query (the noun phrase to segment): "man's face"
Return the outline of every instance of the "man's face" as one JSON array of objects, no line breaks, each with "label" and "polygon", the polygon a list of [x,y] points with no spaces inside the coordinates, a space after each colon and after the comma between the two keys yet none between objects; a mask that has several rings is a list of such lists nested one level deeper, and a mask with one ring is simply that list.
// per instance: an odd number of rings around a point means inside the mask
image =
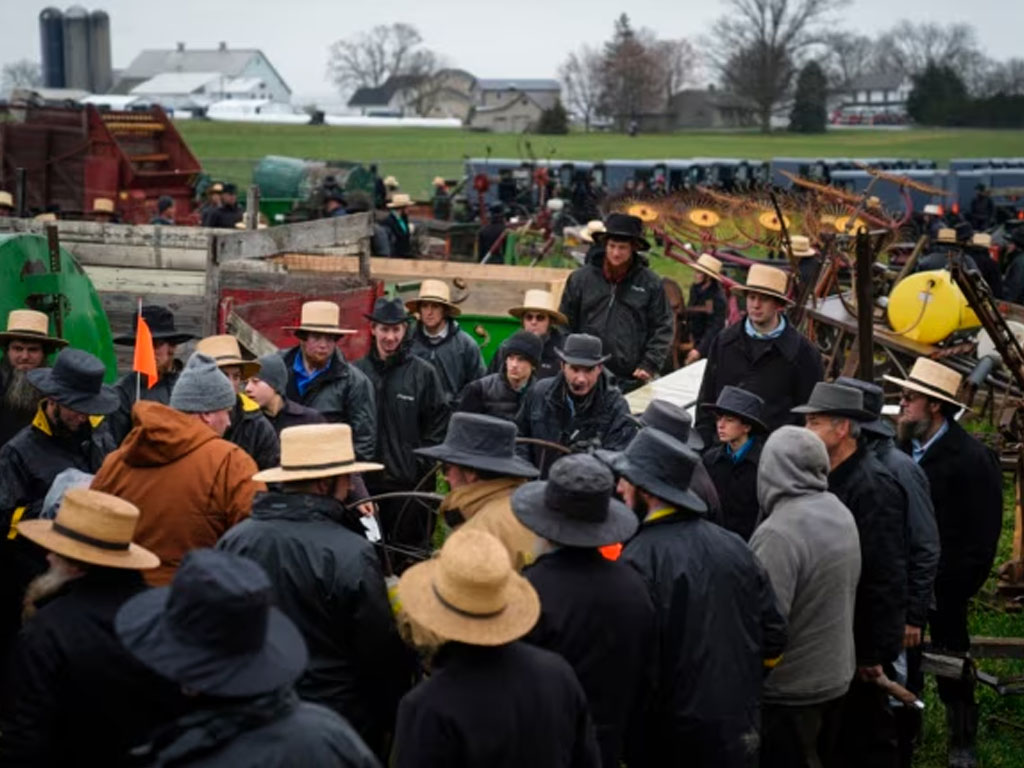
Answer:
[{"label": "man's face", "polygon": [[527,311],[522,316],[522,325],[523,329],[538,336],[545,336],[549,331],[551,323],[551,317],[547,313]]},{"label": "man's face", "polygon": [[220,369],[231,382],[235,390],[236,394],[242,391],[244,384],[242,377],[242,367],[238,365],[221,366]]},{"label": "man's face", "polygon": [[627,263],[632,256],[633,250],[631,241],[614,239],[608,238],[605,243],[605,257],[612,266],[619,267]]},{"label": "man's face", "polygon": [[425,301],[420,303],[419,308],[420,319],[424,326],[431,332],[441,328],[445,320],[445,309],[444,305],[433,302]]},{"label": "man's face", "polygon": [[907,389],[902,392],[900,402],[900,410],[897,422],[898,437],[902,440],[921,439],[927,434],[931,426],[935,407],[924,394]]},{"label": "man's face", "polygon": [[723,413],[716,416],[716,428],[719,441],[723,443],[730,443],[743,440],[750,434],[751,426],[743,423],[741,419],[733,415]]},{"label": "man's face", "polygon": [[506,373],[508,380],[513,383],[520,384],[528,380],[533,373],[534,367],[532,363],[525,357],[517,353],[509,353],[505,359]]},{"label": "man's face", "polygon": [[760,324],[768,324],[778,312],[783,305],[776,298],[754,292],[750,292],[747,296],[746,303],[746,311],[752,322]]},{"label": "man's face", "polygon": [[226,193],[222,193],[222,200],[225,205],[234,205],[237,201],[237,195],[233,193]]},{"label": "man's face", "polygon": [[623,476],[619,478],[617,485],[617,491],[624,503],[632,509],[636,509],[636,502],[638,498],[637,489],[630,481]]},{"label": "man's face", "polygon": [[401,345],[406,331],[406,323],[402,323],[391,325],[372,323],[371,330],[377,349],[378,354],[382,359],[386,359],[396,353]]},{"label": "man's face", "polygon": [[205,413],[198,414],[200,420],[212,429],[218,436],[223,437],[230,426],[230,409],[226,409]]},{"label": "man's face", "polygon": [[825,414],[806,414],[805,419],[805,427],[813,432],[823,441],[829,454],[832,455],[837,448],[849,433],[849,420],[835,418]]},{"label": "man's face", "polygon": [[583,366],[564,363],[562,365],[563,374],[572,394],[578,396],[585,396],[594,388],[602,372],[602,365],[588,366]]},{"label": "man's face", "polygon": [[171,205],[162,212],[161,216],[166,219],[171,221],[175,221],[176,210],[174,205]]},{"label": "man's face", "polygon": [[245,386],[245,393],[262,408],[268,407],[271,403],[276,393],[274,389],[264,381],[253,375],[247,382]]},{"label": "man's face", "polygon": [[176,351],[176,344],[165,341],[154,341],[154,347],[155,359],[158,371],[165,372],[169,372],[172,368]]},{"label": "man's face", "polygon": [[212,205],[219,207],[223,202],[222,197],[222,193],[218,192],[214,192],[209,194],[209,200]]},{"label": "man's face", "polygon": [[335,347],[337,338],[333,335],[313,332],[304,332],[304,338],[299,339],[303,358],[310,367],[318,369],[326,366]]},{"label": "man's face", "polygon": [[85,429],[89,423],[89,415],[75,410],[51,400],[47,406],[47,416],[55,428],[57,433],[76,434]]},{"label": "man's face", "polygon": [[13,369],[20,371],[32,370],[42,366],[45,356],[43,345],[35,342],[22,341],[15,339],[9,343],[6,353]]},{"label": "man's face", "polygon": [[445,463],[443,466],[443,473],[451,489],[454,489],[465,486],[477,481],[478,478],[475,472],[467,468],[453,464]]}]

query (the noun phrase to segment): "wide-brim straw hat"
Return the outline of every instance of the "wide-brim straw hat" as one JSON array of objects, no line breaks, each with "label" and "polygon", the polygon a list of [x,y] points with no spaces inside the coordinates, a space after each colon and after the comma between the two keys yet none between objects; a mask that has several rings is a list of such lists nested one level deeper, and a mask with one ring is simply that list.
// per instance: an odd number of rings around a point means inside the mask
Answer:
[{"label": "wide-brim straw hat", "polygon": [[447,184],[446,180],[443,177],[437,176],[432,180],[432,186],[446,186]]},{"label": "wide-brim straw hat", "polygon": [[690,264],[691,268],[708,276],[717,281],[721,282],[722,278],[721,272],[723,264],[720,260],[709,254],[701,254],[696,261]]},{"label": "wide-brim straw hat", "polygon": [[957,244],[957,237],[956,230],[952,228],[940,228],[935,239],[935,243],[953,244]]},{"label": "wide-brim straw hat", "polygon": [[391,209],[403,208],[412,206],[414,203],[411,197],[405,193],[395,193],[387,203],[387,207]]},{"label": "wide-brim straw hat", "polygon": [[606,232],[604,222],[600,220],[590,220],[583,228],[580,232],[580,239],[584,242],[593,244],[595,234]]},{"label": "wide-brim straw hat", "polygon": [[816,251],[811,246],[810,240],[807,236],[799,235],[790,235],[790,244],[792,255],[797,258],[809,257],[816,255]]},{"label": "wide-brim straw hat", "polygon": [[95,198],[94,200],[92,209],[93,213],[104,213],[115,214],[115,208],[114,201],[107,198]]},{"label": "wide-brim straw hat", "polygon": [[969,245],[975,248],[986,249],[990,248],[992,244],[992,238],[991,234],[985,233],[976,233],[972,235]]},{"label": "wide-brim straw hat", "polygon": [[17,310],[11,310],[8,316],[6,331],[0,333],[0,347],[13,339],[38,343],[46,349],[53,349],[67,346],[68,342],[66,340],[48,335],[49,315],[35,310],[21,309]]},{"label": "wide-brim straw hat", "polygon": [[284,330],[318,333],[341,336],[354,334],[358,331],[340,327],[340,308],[336,303],[328,301],[309,301],[302,304],[299,324],[295,326],[283,326]]},{"label": "wide-brim straw hat", "polygon": [[924,357],[917,357],[907,379],[903,379],[887,375],[882,376],[885,380],[903,387],[952,404],[962,408],[968,407],[956,399],[962,382],[962,374],[946,366]]},{"label": "wide-brim straw hat", "polygon": [[219,368],[235,366],[241,367],[241,379],[248,379],[258,374],[262,365],[256,360],[243,358],[238,341],[233,336],[226,334],[205,337],[196,343],[195,350],[213,358]]},{"label": "wide-brim straw hat", "polygon": [[14,202],[13,197],[10,192],[4,190],[0,190],[0,207],[5,207],[14,208]]},{"label": "wide-brim straw hat", "polygon": [[33,217],[33,220],[37,222],[44,223],[56,222],[58,219],[55,213],[51,212],[44,212],[40,213]]},{"label": "wide-brim straw hat", "polygon": [[357,461],[353,447],[351,427],[346,424],[312,424],[285,428],[280,432],[281,466],[266,469],[254,475],[252,480],[271,483],[299,481],[380,470],[384,468],[382,464]]},{"label": "wide-brim straw hat", "polygon": [[18,522],[17,533],[47,550],[72,560],[110,568],[145,570],[156,568],[160,565],[160,558],[150,551],[132,542],[140,512],[135,505],[118,497],[85,488],[74,488],[66,492],[54,520],[31,520]]},{"label": "wide-brim straw hat", "polygon": [[551,292],[540,289],[528,289],[525,293],[522,305],[509,309],[509,315],[521,319],[526,312],[542,312],[548,314],[557,325],[568,325],[568,318],[555,307],[554,297]]},{"label": "wide-brim straw hat", "polygon": [[480,646],[495,646],[507,644],[524,636],[533,628],[540,616],[540,599],[531,584],[513,569],[506,549],[496,537],[483,531],[460,528],[448,538],[437,557],[412,566],[401,577],[397,589],[400,605],[416,623],[445,640]]},{"label": "wide-brim straw hat", "polygon": [[396,177],[392,175],[389,175],[384,178],[383,183],[385,187],[395,188],[399,188],[399,183]]},{"label": "wide-brim straw hat", "polygon": [[786,272],[777,268],[761,264],[753,264],[748,271],[746,284],[733,286],[733,293],[758,293],[776,298],[790,306],[794,303],[788,296],[788,276]]},{"label": "wide-brim straw hat", "polygon": [[426,301],[443,305],[448,309],[450,315],[457,316],[461,313],[461,309],[451,302],[450,289],[445,281],[433,279],[425,279],[421,283],[418,295],[415,299],[406,300],[406,307],[409,312],[418,312],[421,303]]}]

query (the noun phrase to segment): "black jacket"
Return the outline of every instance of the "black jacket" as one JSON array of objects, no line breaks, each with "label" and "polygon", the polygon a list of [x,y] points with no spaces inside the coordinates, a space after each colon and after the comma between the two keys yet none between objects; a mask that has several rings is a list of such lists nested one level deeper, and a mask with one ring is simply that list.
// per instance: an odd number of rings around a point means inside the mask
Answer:
[{"label": "black jacket", "polygon": [[892,662],[902,650],[907,605],[907,546],[906,541],[907,499],[895,477],[862,445],[855,454],[831,471],[829,478],[829,491],[836,495],[854,516],[860,538],[861,556],[861,574],[857,589],[854,619],[854,634],[858,667]]},{"label": "black jacket", "polygon": [[639,765],[749,765],[741,760],[758,731],[761,691],[765,662],[781,655],[787,639],[785,618],[780,614],[768,576],[740,537],[698,516],[679,511],[642,525],[638,534],[623,548],[622,559],[641,573],[653,600],[658,619],[656,691],[649,701]]},{"label": "black jacket", "polygon": [[285,397],[281,410],[274,416],[265,413],[279,437],[283,429],[294,426],[325,423],[326,419],[323,414],[316,410],[300,404]]},{"label": "black jacket", "polygon": [[221,204],[219,207],[210,212],[209,216],[203,221],[203,226],[215,228],[222,228],[233,229],[238,222],[242,221],[244,214],[244,210],[236,204]]},{"label": "black jacket", "polygon": [[533,385],[535,380],[531,379],[523,388],[517,391],[510,386],[503,372],[490,374],[470,382],[465,386],[456,402],[454,410],[489,415],[513,421],[529,388]]},{"label": "black jacket", "polygon": [[[823,376],[821,354],[787,319],[787,326],[778,338],[770,340],[756,340],[749,337],[744,330],[745,323],[743,319],[718,333],[707,356],[707,363],[697,403],[714,403],[725,385],[734,385],[748,390],[764,398],[763,420],[771,431],[784,424],[801,424],[803,418],[790,412],[793,407],[806,403],[814,386]],[[696,427],[708,446],[717,442],[713,411],[699,406]]]},{"label": "black jacket", "polygon": [[[571,398],[571,406],[564,376],[560,375],[535,383],[529,390],[516,419],[519,436],[540,439],[560,444],[575,450],[602,448],[615,451],[624,449],[632,439],[638,429],[638,423],[631,418],[625,397],[603,374],[589,395],[581,401]],[[550,465],[559,456],[538,446],[522,445],[516,449],[522,457],[534,463],[545,476]]]},{"label": "black jacket", "polygon": [[412,258],[411,234],[408,219],[404,214],[397,214],[392,210],[384,220],[382,226],[387,230],[390,247],[390,256],[397,258]]},{"label": "black jacket", "polygon": [[[118,410],[108,416],[107,419],[115,444],[119,445],[132,428],[131,410],[136,400],[135,396],[137,374],[133,372],[123,376],[112,386],[121,401]],[[148,389],[144,380],[140,389],[141,399],[145,401],[154,401],[169,406],[171,393],[183,367],[181,361],[175,359],[172,371],[162,375],[152,389]]]},{"label": "black jacket", "polygon": [[918,464],[928,477],[939,534],[941,551],[935,583],[936,600],[941,604],[966,601],[979,590],[988,576],[994,559],[1002,524],[1002,475],[996,454],[970,435],[954,420],[948,419],[948,432],[931,445]]},{"label": "black jacket", "polygon": [[182,702],[176,685],[154,674],[133,659],[118,640],[113,627],[114,616],[126,600],[146,588],[139,571],[97,568],[69,582],[46,601],[25,625],[10,661],[10,675],[3,689],[0,719],[0,764],[8,766],[119,765],[129,748],[144,740],[150,729],[179,714]]},{"label": "black jacket", "polygon": [[[479,230],[477,237],[477,261],[483,260],[497,240],[502,236],[506,228],[506,222],[502,219],[493,220]],[[487,264],[504,264],[504,253],[507,240],[505,240],[488,260]]]},{"label": "black jacket", "polygon": [[569,330],[574,333],[587,333],[602,339],[605,354],[611,354],[606,366],[618,378],[632,380],[632,372],[638,367],[653,373],[661,372],[673,335],[673,322],[661,278],[649,268],[647,259],[639,254],[634,255],[632,264],[624,279],[618,284],[609,283],[603,273],[604,249],[599,249],[588,259],[586,264],[573,272],[567,280],[559,309],[569,320]]},{"label": "black jacket", "polygon": [[438,444],[443,441],[447,427],[448,409],[437,372],[431,364],[411,354],[406,340],[395,355],[381,361],[374,343],[369,354],[354,364],[369,380],[375,393],[379,431],[375,460],[385,465],[385,469],[369,479],[411,489],[435,462],[412,453],[414,449]]},{"label": "black jacket", "polygon": [[278,434],[269,420],[260,409],[258,404],[243,394],[238,394],[230,417],[231,423],[223,437],[246,451],[253,459],[261,470],[276,467],[280,462],[280,446]]},{"label": "black jacket", "polygon": [[560,654],[573,667],[587,697],[604,766],[617,768],[621,759],[629,720],[641,707],[653,683],[651,654],[655,635],[655,611],[644,582],[635,571],[624,563],[608,561],[594,549],[562,548],[540,558],[523,573],[537,591],[541,601],[541,618],[525,640]]},{"label": "black jacket", "polygon": [[752,436],[753,444],[738,463],[734,463],[727,453],[725,444],[718,444],[705,452],[702,459],[715,486],[720,503],[721,513],[719,521],[723,527],[738,534],[745,541],[749,541],[759,517],[759,505],[757,497],[757,481],[758,465],[764,444],[763,438]]},{"label": "black jacket", "polygon": [[431,363],[437,371],[445,396],[450,406],[468,383],[484,376],[486,372],[479,346],[466,332],[462,331],[457,321],[449,318],[447,333],[443,339],[436,343],[431,341],[425,334],[421,324],[417,323],[412,339],[411,350],[412,354]]},{"label": "black jacket", "polygon": [[159,731],[149,745],[145,755],[133,764],[165,768],[223,768],[236,766],[250,768],[293,768],[297,766],[313,766],[329,768],[380,768],[380,764],[348,723],[333,712],[321,706],[299,700],[293,689],[285,689],[259,697],[240,700],[201,700],[203,708],[190,712]]},{"label": "black jacket", "polygon": [[384,733],[391,731],[398,700],[408,687],[410,669],[395,626],[377,554],[368,540],[343,525],[344,507],[335,498],[300,494],[266,493],[255,497],[251,516],[226,532],[216,547],[253,559],[265,569],[274,587],[276,605],[294,621],[305,638],[310,658],[307,670],[295,687],[302,698],[329,707],[348,719],[368,744],[380,745]]},{"label": "black jacket", "polygon": [[691,337],[696,348],[703,358],[708,356],[713,341],[718,334],[724,328],[727,310],[726,298],[721,284],[712,278],[702,285],[690,284],[688,307],[701,306],[709,300],[712,302],[712,314],[687,312],[687,319]]},{"label": "black jacket", "polygon": [[927,475],[910,457],[897,448],[892,438],[872,438],[869,443],[872,453],[892,474],[903,489],[907,499],[907,556],[908,598],[905,623],[924,628],[932,600],[934,583],[940,556],[940,540]]},{"label": "black jacket", "polygon": [[[557,326],[551,326],[547,336],[542,340],[544,341],[540,364],[534,371],[534,378],[538,380],[558,375],[561,370],[561,359],[555,351],[563,348],[565,335]],[[490,364],[487,369],[488,373],[503,372],[505,358],[507,354],[507,349],[503,341],[493,356]]]},{"label": "black jacket", "polygon": [[600,768],[600,759],[583,689],[568,663],[557,654],[520,642],[493,647],[480,647],[448,642],[437,655],[432,675],[406,695],[400,704],[395,739],[394,768]]},{"label": "black jacket", "polygon": [[317,376],[307,387],[303,395],[299,393],[293,368],[296,358],[301,352],[298,346],[281,353],[288,372],[286,397],[295,402],[318,411],[331,423],[345,423],[351,426],[355,452],[358,460],[367,461],[376,455],[378,434],[377,409],[374,390],[361,369],[345,360],[339,349],[335,351],[326,370]]}]

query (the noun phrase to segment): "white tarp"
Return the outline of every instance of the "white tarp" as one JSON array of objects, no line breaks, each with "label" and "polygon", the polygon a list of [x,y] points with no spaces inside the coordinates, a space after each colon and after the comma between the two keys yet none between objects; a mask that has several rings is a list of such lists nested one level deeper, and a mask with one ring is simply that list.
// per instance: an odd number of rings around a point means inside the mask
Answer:
[{"label": "white tarp", "polygon": [[633,414],[638,414],[644,411],[651,400],[658,399],[666,400],[681,407],[686,407],[691,416],[695,416],[695,406],[707,361],[703,359],[679,369],[665,376],[658,378],[626,395],[626,399]]}]

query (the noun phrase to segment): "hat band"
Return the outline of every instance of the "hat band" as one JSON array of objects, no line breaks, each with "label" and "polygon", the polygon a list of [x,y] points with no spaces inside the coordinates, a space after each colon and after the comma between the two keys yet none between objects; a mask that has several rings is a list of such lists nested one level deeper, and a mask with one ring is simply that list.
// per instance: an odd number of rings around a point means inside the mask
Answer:
[{"label": "hat band", "polygon": [[436,586],[437,585],[432,583],[431,587],[435,596],[444,607],[462,616],[469,618],[477,618],[481,619],[492,618],[500,614],[504,611],[506,606],[503,606],[496,611],[486,612],[474,612],[465,610],[454,605],[444,598]]},{"label": "hat band", "polygon": [[349,466],[355,464],[355,459],[315,464],[289,465],[282,462],[281,466],[281,470],[292,471],[318,470]]},{"label": "hat band", "polygon": [[48,339],[52,338],[47,333],[28,329],[12,328],[14,329],[8,328],[5,333],[8,335],[24,335],[36,337],[43,339]]},{"label": "hat band", "polygon": [[98,548],[113,551],[124,551],[129,549],[130,542],[113,542],[96,538],[64,526],[57,522],[53,522],[52,531],[60,534],[65,537]]},{"label": "hat band", "polygon": [[316,323],[300,321],[300,327],[309,328],[327,329],[336,330],[340,330],[340,326],[336,325],[332,325],[323,323]]},{"label": "hat band", "polygon": [[248,362],[239,356],[231,354],[226,354],[222,355],[218,355],[212,358],[216,361],[237,361],[238,364],[244,364]]},{"label": "hat band", "polygon": [[451,304],[451,300],[438,296],[433,296],[428,295],[424,296],[419,296],[414,300],[417,302],[428,302],[444,304]]},{"label": "hat band", "polygon": [[908,376],[907,381],[911,382],[923,387],[936,394],[944,398],[950,398],[955,399],[956,395],[955,394],[951,394],[941,389],[934,385],[911,376]]}]

